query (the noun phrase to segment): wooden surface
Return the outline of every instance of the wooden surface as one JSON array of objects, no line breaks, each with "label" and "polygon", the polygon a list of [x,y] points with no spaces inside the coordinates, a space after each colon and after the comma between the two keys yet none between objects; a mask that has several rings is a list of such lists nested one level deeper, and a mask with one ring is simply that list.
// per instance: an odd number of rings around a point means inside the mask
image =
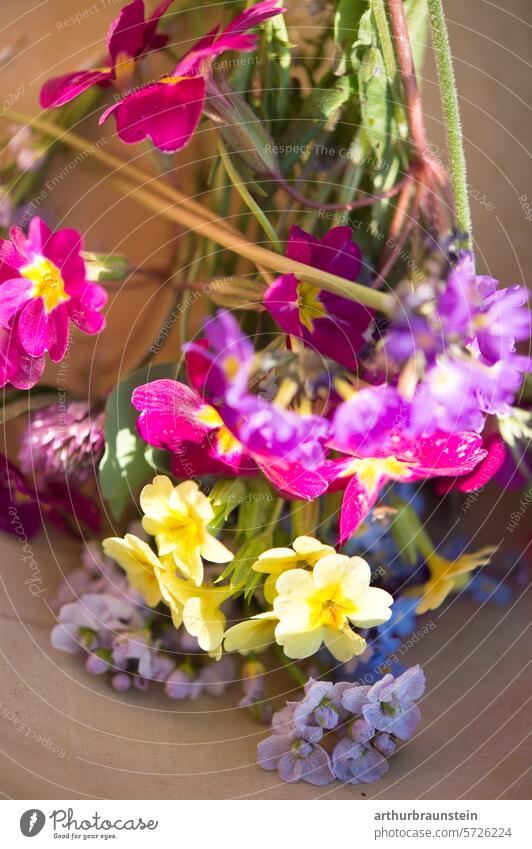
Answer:
[{"label": "wooden surface", "polygon": [[[223,699],[200,698],[195,704],[172,702],[153,692],[116,695],[103,680],[87,675],[76,660],[51,650],[48,639],[53,617],[48,605],[62,573],[74,567],[80,554],[77,548],[53,533],[32,545],[43,580],[44,593],[33,599],[24,581],[29,577],[18,541],[0,538],[3,589],[0,611],[0,790],[6,797],[23,798],[353,798],[472,798],[522,798],[530,794],[529,761],[524,742],[530,722],[527,713],[530,606],[523,600],[509,610],[457,601],[443,614],[429,615],[436,627],[408,653],[407,663],[424,663],[429,690],[422,704],[423,722],[415,739],[400,750],[383,782],[363,788],[333,785],[320,791],[307,785],[279,785],[274,775],[255,767],[255,745],[263,731],[236,705],[241,693],[230,690]],[[446,0],[456,64],[469,157],[477,249],[482,266],[506,283],[523,282],[532,265],[532,239],[520,196],[527,191],[529,114],[527,64],[532,15],[529,0],[512,0],[499,6],[486,0]],[[25,88],[15,107],[35,112],[38,89],[45,77],[91,63],[101,49],[108,21],[116,14],[116,5],[102,3],[99,11],[63,33],[57,23],[91,5],[84,0],[2,0],[3,43],[16,45],[15,57],[2,70],[2,91],[15,92],[21,80]],[[133,262],[165,267],[175,233],[167,223],[150,218],[130,200],[121,200],[108,181],[100,182],[93,171],[78,168],[48,197],[47,211],[57,223],[81,228],[91,249],[126,252]],[[67,376],[67,388],[86,387],[99,394],[137,363],[165,316],[171,295],[159,285],[143,288],[131,281],[112,293],[108,311],[109,331],[97,340],[76,336]],[[429,57],[424,81],[426,118],[437,149],[444,143],[433,68]],[[493,512],[484,498],[474,508],[481,530],[475,544],[493,542],[493,517],[504,526],[511,508],[504,497]],[[197,147],[179,157],[177,179],[185,189],[201,157]],[[139,156],[139,150],[116,145],[110,121],[104,143],[124,157]],[[288,692],[292,684],[279,672],[269,682],[270,695]],[[91,140],[100,138],[94,119],[76,129]],[[166,350],[178,351],[176,334]]]}]

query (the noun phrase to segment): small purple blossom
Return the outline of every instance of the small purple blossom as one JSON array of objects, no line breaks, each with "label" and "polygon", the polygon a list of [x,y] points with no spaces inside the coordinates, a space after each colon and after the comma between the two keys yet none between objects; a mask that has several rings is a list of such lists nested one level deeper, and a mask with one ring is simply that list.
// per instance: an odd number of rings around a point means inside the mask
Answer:
[{"label": "small purple blossom", "polygon": [[345,783],[355,784],[360,783],[370,783],[380,780],[390,767],[385,757],[377,751],[369,746],[357,743],[345,738],[338,742],[332,754],[332,766],[335,777]]},{"label": "small purple blossom", "polygon": [[342,682],[335,684],[323,681],[315,681],[311,677],[305,686],[305,697],[297,706],[294,711],[293,718],[295,725],[299,728],[306,728],[311,725],[328,730],[335,728],[344,717],[345,713],[342,706],[342,694],[349,685]]},{"label": "small purple blossom", "polygon": [[396,679],[391,674],[387,674],[370,688],[367,694],[367,702],[363,707],[364,719],[378,730],[393,734],[401,740],[409,740],[420,720],[420,712],[415,700],[421,697],[425,690],[425,677],[422,668],[418,665],[409,669]]},{"label": "small purple blossom", "polygon": [[277,770],[282,782],[293,783],[302,780],[317,786],[323,786],[330,783],[334,777],[332,773],[329,755],[314,739],[314,735],[308,730],[300,730],[290,734],[274,734],[258,743],[257,756],[258,764],[264,769],[272,771]]}]

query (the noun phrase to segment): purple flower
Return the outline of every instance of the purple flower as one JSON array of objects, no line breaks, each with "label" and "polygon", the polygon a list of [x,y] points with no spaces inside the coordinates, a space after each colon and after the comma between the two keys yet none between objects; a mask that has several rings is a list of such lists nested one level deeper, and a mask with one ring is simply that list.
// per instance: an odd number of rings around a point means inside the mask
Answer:
[{"label": "purple flower", "polygon": [[324,445],[329,432],[329,422],[321,416],[300,414],[294,411],[283,409],[275,403],[248,392],[248,381],[255,355],[252,344],[242,333],[236,320],[229,312],[221,310],[206,325],[207,340],[187,346],[187,365],[190,381],[199,394],[218,411],[222,421],[240,445],[247,450],[267,475],[269,462],[282,459],[288,465],[287,472],[298,464],[307,468],[317,465],[324,457]]},{"label": "purple flower", "polygon": [[[361,305],[301,281],[293,274],[285,274],[277,278],[265,294],[265,305],[275,320],[284,332],[301,339],[320,353],[333,359],[353,371],[357,364],[356,356],[367,340],[367,332],[373,318],[371,311]],[[340,276],[355,282],[361,268],[361,250],[352,240],[352,231],[350,227],[337,227],[332,229],[320,240],[294,225],[290,231],[286,254],[291,259]]]},{"label": "purple flower", "polygon": [[351,723],[348,730],[350,738],[356,743],[365,743],[370,741],[375,733],[375,729],[364,719],[358,719]]},{"label": "purple flower", "polygon": [[190,698],[194,699],[200,694],[201,688],[193,682],[191,671],[183,665],[175,669],[168,677],[165,683],[165,693],[170,699],[181,700]]},{"label": "purple flower", "polygon": [[120,692],[124,692],[130,689],[132,683],[131,676],[121,672],[116,674],[112,676],[111,681],[111,685],[116,691]]},{"label": "purple flower", "polygon": [[90,674],[97,675],[105,674],[109,669],[109,659],[107,650],[97,650],[96,652],[88,654],[85,666],[86,669]]},{"label": "purple flower", "polygon": [[92,649],[109,647],[114,634],[129,628],[142,626],[142,617],[138,610],[129,603],[114,596],[102,594],[86,594],[77,602],[64,605],[59,612],[58,623],[52,630],[51,641],[54,648],[70,653],[77,654],[86,646]]},{"label": "purple flower", "polygon": [[232,658],[225,654],[220,660],[209,663],[200,670],[196,680],[198,688],[212,696],[220,696],[225,692],[234,679],[234,662]]},{"label": "purple flower", "polygon": [[389,734],[383,733],[379,733],[374,736],[372,743],[374,747],[385,757],[389,757],[395,753],[397,747]]},{"label": "purple flower", "polygon": [[370,688],[367,694],[367,702],[363,707],[363,713],[365,720],[375,728],[383,732],[392,733],[401,740],[409,740],[420,720],[420,710],[414,702],[423,695],[425,688],[425,676],[420,666],[416,665],[405,672],[396,679],[391,674],[387,674]]},{"label": "purple flower", "polygon": [[345,783],[355,784],[360,783],[369,783],[377,781],[389,770],[389,764],[385,757],[377,751],[369,746],[356,743],[345,737],[337,743],[332,754],[332,767],[335,777]]},{"label": "purple flower", "polygon": [[297,728],[304,729],[310,726],[316,726],[323,729],[330,730],[336,727],[344,716],[345,712],[342,707],[342,694],[350,685],[343,682],[335,684],[323,681],[315,681],[311,677],[305,686],[305,697],[294,709],[293,720]]},{"label": "purple flower", "polygon": [[345,709],[356,716],[358,715],[362,715],[363,707],[367,704],[368,698],[369,686],[363,686],[355,683],[345,690],[342,697],[342,704]]},{"label": "purple flower", "polygon": [[328,754],[315,740],[315,736],[310,729],[303,729],[290,734],[275,734],[259,742],[257,749],[257,762],[263,769],[272,771],[277,770],[281,780],[288,783],[292,783],[302,780],[317,786],[323,786],[330,783],[334,777],[331,770],[331,762]]}]

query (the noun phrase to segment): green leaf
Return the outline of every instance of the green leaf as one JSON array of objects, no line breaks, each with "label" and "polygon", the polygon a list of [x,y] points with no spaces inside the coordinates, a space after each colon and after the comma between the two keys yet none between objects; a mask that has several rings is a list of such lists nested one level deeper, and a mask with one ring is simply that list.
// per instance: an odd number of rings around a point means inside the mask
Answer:
[{"label": "green leaf", "polygon": [[225,523],[232,512],[243,503],[246,493],[246,488],[243,480],[236,478],[221,478],[216,481],[211,490],[209,497],[215,513],[215,518],[209,527],[214,528],[219,528]]},{"label": "green leaf", "polygon": [[290,505],[291,507],[291,515],[292,529],[294,538],[300,536],[313,535],[315,534],[318,521],[319,504],[317,500],[312,501],[292,501]]},{"label": "green leaf", "polygon": [[384,67],[384,61],[381,51],[375,47],[369,47],[364,52],[359,71],[359,89],[362,123],[362,130],[378,161],[380,163],[390,135],[390,126],[391,116],[389,88]]},{"label": "green leaf", "polygon": [[253,574],[252,569],[252,565],[258,558],[260,554],[272,547],[272,531],[268,530],[252,538],[247,539],[239,549],[230,565],[232,569],[230,580],[231,587],[235,588],[239,588],[243,587]]},{"label": "green leaf", "polygon": [[338,0],[336,7],[334,19],[334,40],[337,48],[342,56],[339,63],[337,70],[338,75],[346,73],[347,59],[358,36],[361,19],[367,13],[369,6],[369,0]]},{"label": "green leaf", "polygon": [[136,423],[139,413],[131,404],[131,396],[134,388],[156,379],[167,378],[176,378],[178,369],[177,364],[159,364],[136,371],[115,387],[108,397],[105,412],[105,451],[99,467],[99,481],[102,494],[108,502],[112,515],[117,519],[121,518],[138,489],[153,475],[152,455],[147,459],[146,443],[136,433]]},{"label": "green leaf", "polygon": [[240,505],[238,520],[237,533],[246,539],[253,538],[263,529],[268,527],[272,534],[277,521],[278,516],[284,502],[280,499],[266,480],[260,477],[247,480],[247,492]]},{"label": "green leaf", "polygon": [[407,502],[393,494],[390,498],[390,502],[398,511],[393,520],[390,530],[398,548],[402,559],[412,566],[416,565],[419,555],[418,553],[428,549],[432,550],[433,546],[431,541],[423,527],[419,518],[413,508]]},{"label": "green leaf", "polygon": [[285,157],[283,161],[283,171],[289,170],[301,157],[305,152],[308,144],[335,116],[351,95],[351,87],[347,78],[337,79],[331,88],[315,88],[304,101],[301,109],[290,124],[281,146],[285,153]]},{"label": "green leaf", "polygon": [[219,139],[218,145],[221,159],[227,174],[238,193],[250,211],[258,221],[269,241],[272,248],[279,253],[283,253],[283,247],[273,226],[259,205],[252,196],[248,190],[246,185],[238,173],[221,139]]}]

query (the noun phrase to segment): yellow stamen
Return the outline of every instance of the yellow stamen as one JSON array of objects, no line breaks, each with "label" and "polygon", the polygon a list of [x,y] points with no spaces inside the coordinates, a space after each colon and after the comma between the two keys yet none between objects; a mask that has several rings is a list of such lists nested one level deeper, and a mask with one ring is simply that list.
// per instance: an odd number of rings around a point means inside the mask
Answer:
[{"label": "yellow stamen", "polygon": [[45,257],[39,256],[30,264],[20,269],[20,274],[34,284],[30,294],[32,298],[42,298],[44,302],[45,313],[49,313],[60,304],[69,300],[70,296],[66,293],[63,279],[60,271],[54,263]]},{"label": "yellow stamen", "polygon": [[313,321],[326,316],[326,311],[321,301],[319,300],[320,290],[317,286],[304,282],[299,282],[297,287],[298,295],[298,300],[299,318],[302,325],[312,333],[314,329]]}]

